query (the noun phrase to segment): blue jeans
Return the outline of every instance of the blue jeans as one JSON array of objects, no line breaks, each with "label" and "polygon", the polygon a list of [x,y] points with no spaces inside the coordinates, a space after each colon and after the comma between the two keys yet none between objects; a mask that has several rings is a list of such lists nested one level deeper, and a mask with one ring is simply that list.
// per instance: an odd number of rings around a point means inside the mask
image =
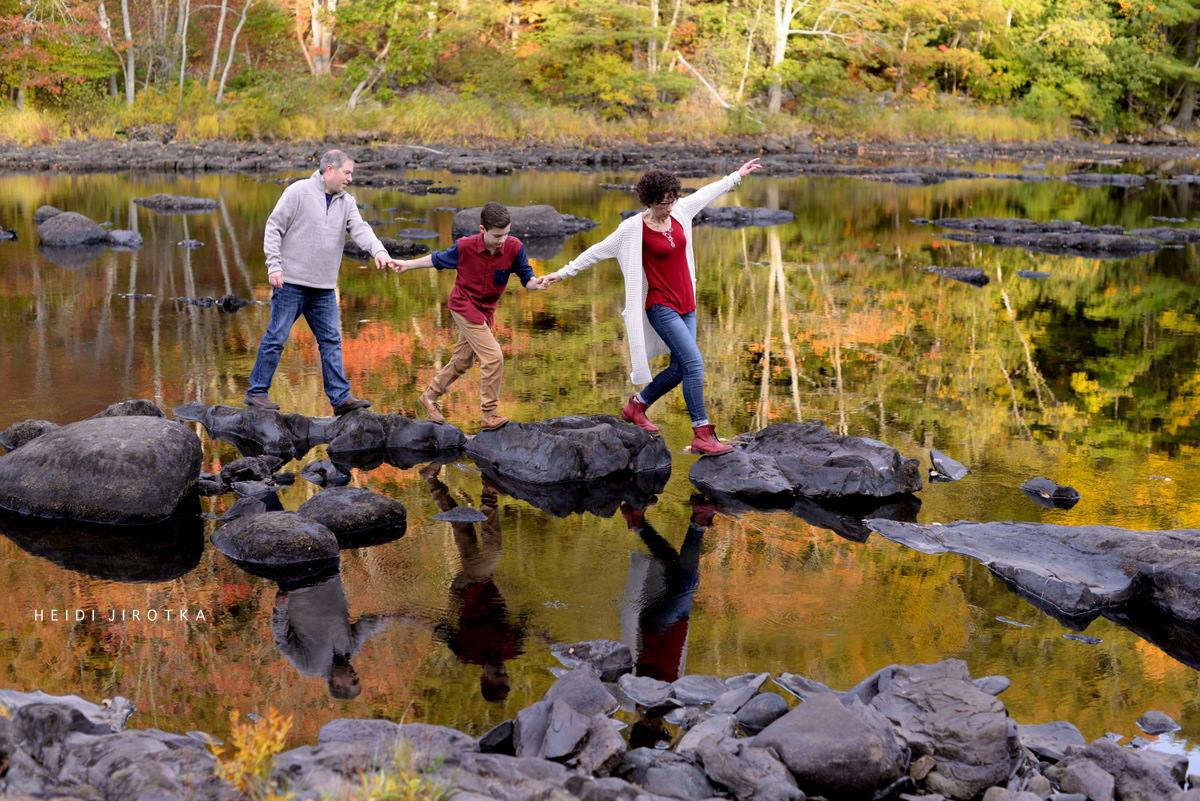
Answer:
[{"label": "blue jeans", "polygon": [[350,386],[343,369],[339,312],[335,290],[314,288],[285,283],[281,288],[275,290],[272,295],[270,320],[260,345],[249,382],[248,395],[267,395],[285,344],[297,319],[303,315],[319,346],[324,387],[331,404],[337,406],[350,396]]},{"label": "blue jeans", "polygon": [[668,347],[671,355],[669,365],[655,377],[639,394],[642,402],[649,406],[682,382],[684,399],[694,427],[708,424],[703,392],[704,372],[704,362],[696,341],[696,314],[695,310],[683,315],[665,305],[655,304],[646,311],[651,326]]}]

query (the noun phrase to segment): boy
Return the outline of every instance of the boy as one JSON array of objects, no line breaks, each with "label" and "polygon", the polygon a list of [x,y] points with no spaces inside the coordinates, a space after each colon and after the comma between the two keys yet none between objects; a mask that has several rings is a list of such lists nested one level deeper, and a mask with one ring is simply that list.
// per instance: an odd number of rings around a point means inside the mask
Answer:
[{"label": "boy", "polygon": [[489,202],[481,209],[479,233],[458,239],[452,247],[412,260],[393,261],[392,269],[399,272],[428,267],[457,270],[456,280],[448,302],[452,319],[460,334],[451,359],[434,378],[418,399],[430,420],[440,424],[446,421],[437,404],[438,399],[477,359],[480,364],[482,404],[482,429],[494,431],[510,421],[497,412],[503,371],[503,354],[493,332],[495,307],[506,289],[509,276],[515,272],[524,287],[530,290],[542,289],[542,285],[531,269],[523,242],[510,235],[511,217],[506,207],[496,202]]}]

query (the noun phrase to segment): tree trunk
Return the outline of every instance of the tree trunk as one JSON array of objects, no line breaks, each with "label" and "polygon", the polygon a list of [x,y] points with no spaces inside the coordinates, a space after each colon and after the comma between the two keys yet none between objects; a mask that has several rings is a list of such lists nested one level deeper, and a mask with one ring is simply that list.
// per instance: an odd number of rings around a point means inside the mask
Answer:
[{"label": "tree trunk", "polygon": [[313,0],[311,25],[312,35],[312,52],[313,72],[317,75],[331,75],[333,40],[333,20],[336,12],[338,0]]},{"label": "tree trunk", "polygon": [[746,46],[742,73],[736,98],[737,103],[741,104],[744,94],[753,49],[753,45],[761,17],[763,0],[758,0],[758,3],[753,23],[747,33]]},{"label": "tree trunk", "polygon": [[217,103],[222,102],[224,90],[236,49],[238,38],[247,18],[248,12],[254,0],[246,0],[241,13],[240,19],[231,36],[228,54],[215,99]]},{"label": "tree trunk", "polygon": [[121,7],[125,48],[125,90],[127,107],[133,107],[136,92],[135,81],[135,63],[132,31],[129,12],[129,0],[121,0]]},{"label": "tree trunk", "polygon": [[302,7],[299,1],[296,6],[296,13],[294,29],[295,35],[303,56],[308,67],[310,74],[315,74],[315,66],[304,37],[304,29],[301,11]]},{"label": "tree trunk", "polygon": [[659,24],[659,0],[650,0],[650,19],[651,35],[647,43],[647,71],[654,75],[658,70],[657,47],[657,31]]},{"label": "tree trunk", "polygon": [[[1186,129],[1191,128],[1196,108],[1196,86],[1191,80],[1185,78],[1181,97],[1179,110],[1174,120],[1174,124],[1177,128]],[[1188,27],[1185,49],[1185,59],[1189,64],[1196,63],[1198,23],[1193,21]]]},{"label": "tree trunk", "polygon": [[671,35],[678,23],[682,5],[682,0],[675,0],[674,6],[670,23],[664,35],[664,40],[660,50],[660,55],[665,56],[670,47]]},{"label": "tree trunk", "polygon": [[770,89],[768,109],[770,113],[779,113],[782,105],[782,76],[779,71],[784,60],[790,28],[795,15],[794,0],[773,0],[774,6],[774,30],[772,56],[771,64],[773,72]]},{"label": "tree trunk", "polygon": [[221,45],[223,38],[223,33],[228,5],[228,0],[221,0],[219,16],[212,46],[212,56],[206,82],[207,87],[211,92],[213,83],[215,79]]},{"label": "tree trunk", "polygon": [[187,66],[187,40],[190,12],[190,0],[180,0],[180,7],[179,33],[180,45],[179,80],[180,104],[182,99]]}]

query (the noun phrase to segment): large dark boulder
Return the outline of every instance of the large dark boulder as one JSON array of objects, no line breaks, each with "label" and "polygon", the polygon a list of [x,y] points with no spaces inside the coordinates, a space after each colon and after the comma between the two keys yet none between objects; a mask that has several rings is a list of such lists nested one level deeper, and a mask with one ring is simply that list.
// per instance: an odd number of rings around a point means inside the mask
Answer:
[{"label": "large dark boulder", "polygon": [[652,437],[641,429],[611,416],[571,417],[551,418],[538,423],[510,423],[499,429],[481,432],[468,443],[466,450],[480,468],[529,484],[554,484],[603,480],[636,473],[670,470],[670,454],[661,438]]},{"label": "large dark boulder", "polygon": [[0,432],[0,445],[10,452],[48,432],[61,428],[56,424],[49,421],[37,419],[30,419],[15,423]]},{"label": "large dark boulder", "polygon": [[151,401],[142,399],[130,399],[125,401],[114,403],[92,416],[92,419],[107,417],[136,416],[165,417],[164,412]]},{"label": "large dark boulder", "polygon": [[52,217],[56,216],[63,213],[61,209],[48,204],[38,207],[34,214],[34,221],[35,225],[39,225]]},{"label": "large dark boulder", "polygon": [[0,458],[0,507],[34,516],[102,523],[137,524],[158,522],[170,516],[193,489],[202,461],[201,445],[195,434],[182,424],[156,417],[134,416],[84,420],[48,432]]},{"label": "large dark boulder", "polygon": [[267,454],[287,460],[300,457],[313,447],[326,441],[325,430],[331,422],[327,419],[306,417],[298,414],[247,408],[238,408],[220,405],[208,406],[196,402],[174,408],[173,413],[178,419],[202,423],[210,436],[233,444],[244,454],[254,456]]},{"label": "large dark boulder", "polygon": [[337,539],[330,530],[313,519],[291,512],[266,512],[261,514],[238,518],[221,526],[212,535],[213,544],[222,553],[238,562],[274,566],[283,566],[337,559],[340,553]]},{"label": "large dark boulder", "polygon": [[1181,783],[1157,757],[1161,755],[1121,747],[1109,740],[1101,738],[1069,755],[1046,773],[1048,777],[1062,783],[1064,788],[1071,787],[1068,776],[1082,777],[1091,773],[1108,784],[1105,776],[1111,777],[1116,800],[1125,801],[1174,801],[1184,794]]},{"label": "large dark boulder", "polygon": [[70,247],[93,244],[104,245],[109,243],[109,235],[108,231],[86,216],[75,212],[62,212],[37,225],[40,245],[53,248]]},{"label": "large dark boulder", "polygon": [[875,710],[865,706],[856,699],[840,700],[832,694],[816,694],[778,719],[749,741],[752,746],[773,749],[795,778],[800,788],[810,794],[819,794],[834,798],[870,798],[874,792],[900,776],[902,765],[902,751],[887,720]]},{"label": "large dark boulder", "polygon": [[[385,236],[379,238],[381,243],[391,257],[399,259],[411,259],[430,251],[427,245],[410,241],[401,241]],[[373,256],[352,240],[347,239],[343,247],[343,252],[346,257],[358,260],[368,260]]]},{"label": "large dark boulder", "polygon": [[333,533],[342,547],[347,547],[347,543],[357,543],[361,536],[369,532],[391,531],[394,535],[390,539],[402,536],[406,527],[406,509],[401,502],[365,488],[349,487],[331,487],[316,494],[297,510],[299,514],[321,523]]},{"label": "large dark boulder", "polygon": [[689,477],[695,486],[714,497],[729,497],[783,505],[792,496],[827,499],[861,496],[881,498],[915,492],[922,487],[918,461],[904,457],[896,450],[879,441],[864,437],[842,436],[830,433],[820,421],[783,423],[770,426],[756,433],[738,436],[733,453],[721,456],[702,458],[693,465]]},{"label": "large dark boulder", "polygon": [[210,199],[159,193],[154,195],[135,199],[135,203],[145,208],[160,212],[197,212],[217,210],[218,202]]},{"label": "large dark boulder", "polygon": [[427,458],[446,451],[456,451],[465,444],[466,438],[461,430],[450,424],[436,424],[430,421],[407,418],[396,414],[380,414],[364,409],[340,416],[327,426],[325,433],[331,455],[347,455],[363,453],[378,453],[382,456],[389,450],[426,454]]},{"label": "large dark boulder", "polygon": [[973,799],[990,787],[1004,782],[1017,764],[1020,754],[1016,723],[1008,717],[1004,704],[972,682],[965,663],[959,660],[947,660],[931,665],[892,666],[876,674],[854,693],[893,723],[895,733],[911,751],[913,759],[931,754],[937,765],[923,780],[927,789],[961,801]]}]

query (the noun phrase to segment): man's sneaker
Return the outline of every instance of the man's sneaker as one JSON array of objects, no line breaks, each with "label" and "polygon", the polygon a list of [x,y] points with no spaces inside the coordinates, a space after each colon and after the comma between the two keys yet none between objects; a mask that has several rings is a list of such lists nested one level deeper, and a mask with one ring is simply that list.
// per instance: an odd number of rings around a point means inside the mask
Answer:
[{"label": "man's sneaker", "polygon": [[418,402],[425,412],[427,419],[437,424],[446,424],[446,419],[437,404],[435,397],[431,395],[430,390],[427,389],[419,395]]},{"label": "man's sneaker", "polygon": [[344,401],[333,408],[335,416],[341,416],[347,413],[355,410],[368,408],[372,403],[368,400],[355,398],[351,396]]},{"label": "man's sneaker", "polygon": [[510,422],[509,418],[499,415],[492,415],[484,418],[481,425],[481,429],[489,431],[499,429]]},{"label": "man's sneaker", "polygon": [[263,410],[278,410],[281,408],[279,404],[271,401],[267,395],[263,394],[246,394],[244,397],[245,404],[252,408]]}]

